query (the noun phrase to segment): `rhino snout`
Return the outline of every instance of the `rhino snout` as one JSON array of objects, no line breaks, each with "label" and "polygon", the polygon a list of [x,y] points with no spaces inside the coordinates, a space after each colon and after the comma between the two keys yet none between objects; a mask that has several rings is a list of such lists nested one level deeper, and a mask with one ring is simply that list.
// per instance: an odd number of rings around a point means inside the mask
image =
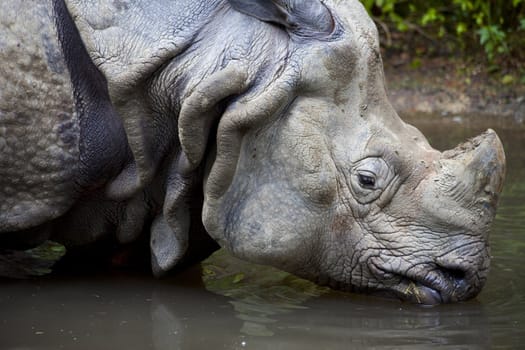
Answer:
[{"label": "rhino snout", "polygon": [[469,140],[442,154],[436,176],[430,183],[432,184],[423,195],[432,200],[425,201],[425,216],[434,219],[427,223],[429,232],[437,233],[439,245],[448,249],[448,253],[440,252],[426,261],[426,269],[412,275],[405,273],[404,277],[407,281],[403,293],[407,297],[419,303],[430,304],[459,301],[470,299],[480,292],[486,280],[490,262],[488,250],[488,234],[490,225],[493,221],[499,196],[502,190],[505,173],[505,156],[502,144],[496,133],[490,129],[480,135]]}]

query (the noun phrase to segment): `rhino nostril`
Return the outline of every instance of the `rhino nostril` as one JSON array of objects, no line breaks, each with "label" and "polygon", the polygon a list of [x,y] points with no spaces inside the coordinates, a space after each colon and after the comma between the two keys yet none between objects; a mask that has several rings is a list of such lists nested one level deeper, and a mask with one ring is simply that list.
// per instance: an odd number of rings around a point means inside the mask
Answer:
[{"label": "rhino nostril", "polygon": [[465,271],[459,268],[448,268],[441,266],[439,266],[442,275],[444,279],[444,288],[442,291],[442,297],[445,302],[452,302],[464,299],[465,293],[470,289],[469,285],[471,285],[467,279],[467,275]]},{"label": "rhino nostril", "polygon": [[440,265],[440,269],[443,275],[453,282],[460,282],[465,280],[466,275],[465,271],[462,270],[458,268],[449,268],[441,267]]}]

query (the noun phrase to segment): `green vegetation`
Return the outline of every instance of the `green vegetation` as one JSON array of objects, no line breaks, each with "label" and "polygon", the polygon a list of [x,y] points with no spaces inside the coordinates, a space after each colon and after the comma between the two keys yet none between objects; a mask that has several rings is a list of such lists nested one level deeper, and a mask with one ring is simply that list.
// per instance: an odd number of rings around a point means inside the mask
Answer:
[{"label": "green vegetation", "polygon": [[386,46],[392,45],[392,32],[413,32],[421,39],[432,46],[440,46],[438,50],[450,52],[464,52],[473,53],[477,48],[483,51],[487,60],[490,64],[521,66],[525,56],[525,0],[387,0],[360,0],[378,24],[379,28],[386,37]]},{"label": "green vegetation", "polygon": [[47,241],[34,248],[25,251],[19,250],[0,250],[0,277],[5,277],[18,279],[23,278],[27,278],[33,276],[42,276],[52,272],[52,267],[66,252],[66,248],[61,244],[51,241]]}]

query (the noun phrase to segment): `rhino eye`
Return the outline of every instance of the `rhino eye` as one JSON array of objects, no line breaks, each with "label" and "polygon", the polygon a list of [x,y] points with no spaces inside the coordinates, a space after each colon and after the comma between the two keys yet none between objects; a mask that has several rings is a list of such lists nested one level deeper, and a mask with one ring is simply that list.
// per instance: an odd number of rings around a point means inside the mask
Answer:
[{"label": "rhino eye", "polygon": [[354,163],[350,171],[351,175],[349,179],[350,187],[355,198],[359,203],[364,204],[370,203],[377,199],[388,186],[394,176],[393,169],[387,164],[385,160],[379,157],[368,157]]},{"label": "rhino eye", "polygon": [[374,189],[376,181],[376,180],[374,175],[370,173],[364,174],[366,173],[359,173],[358,176],[358,180],[361,187],[368,189]]}]

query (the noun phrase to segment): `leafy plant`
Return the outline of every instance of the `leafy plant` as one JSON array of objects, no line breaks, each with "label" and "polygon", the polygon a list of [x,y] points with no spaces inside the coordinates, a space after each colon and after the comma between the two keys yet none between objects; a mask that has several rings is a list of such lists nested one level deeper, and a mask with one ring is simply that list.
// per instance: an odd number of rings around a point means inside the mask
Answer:
[{"label": "leafy plant", "polygon": [[489,60],[493,60],[494,56],[498,54],[508,53],[508,49],[506,41],[506,35],[504,31],[497,25],[488,25],[480,28],[477,32],[480,37],[480,44],[483,46]]},{"label": "leafy plant", "polygon": [[514,53],[523,51],[521,46],[522,41],[518,39],[524,35],[518,31],[525,31],[525,0],[426,0],[360,0],[375,20],[379,22],[384,30],[391,28],[401,31],[414,30],[429,39],[435,40],[447,37],[456,48],[463,50],[477,45],[483,49],[490,63],[499,57],[510,57]]}]

